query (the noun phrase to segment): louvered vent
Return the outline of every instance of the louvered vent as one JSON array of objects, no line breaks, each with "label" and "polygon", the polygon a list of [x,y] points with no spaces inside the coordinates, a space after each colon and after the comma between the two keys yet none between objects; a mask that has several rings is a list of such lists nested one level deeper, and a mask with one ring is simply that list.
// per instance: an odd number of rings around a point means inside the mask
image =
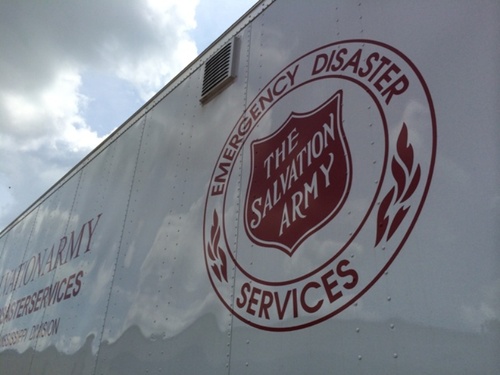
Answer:
[{"label": "louvered vent", "polygon": [[203,103],[207,101],[224,88],[234,77],[234,68],[233,63],[234,57],[235,39],[232,40],[206,62],[204,68],[204,73],[201,97],[200,100]]}]

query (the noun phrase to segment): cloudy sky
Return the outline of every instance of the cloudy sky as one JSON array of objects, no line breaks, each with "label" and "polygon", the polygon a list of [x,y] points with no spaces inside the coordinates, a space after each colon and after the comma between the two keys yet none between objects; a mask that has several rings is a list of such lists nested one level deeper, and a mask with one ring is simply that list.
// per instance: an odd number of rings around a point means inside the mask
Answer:
[{"label": "cloudy sky", "polygon": [[7,225],[127,118],[190,62],[247,10],[254,4],[256,0],[109,0],[40,1],[34,0],[2,0],[0,4],[0,136],[0,231]]}]

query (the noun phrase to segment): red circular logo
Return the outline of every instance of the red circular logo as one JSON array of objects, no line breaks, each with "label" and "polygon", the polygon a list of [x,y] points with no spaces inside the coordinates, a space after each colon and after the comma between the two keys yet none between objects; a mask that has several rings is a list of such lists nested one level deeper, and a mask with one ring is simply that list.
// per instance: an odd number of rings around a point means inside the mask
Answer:
[{"label": "red circular logo", "polygon": [[382,275],[400,251],[417,221],[430,185],[436,150],[436,130],[435,115],[429,91],[420,73],[409,59],[393,47],[369,40],[350,40],[330,44],[313,50],[289,64],[262,89],[246,109],[228,136],[217,161],[209,184],[204,215],[204,255],[209,278],[220,300],[239,319],[257,328],[278,331],[300,329],[325,320],[343,311],[361,297]]}]

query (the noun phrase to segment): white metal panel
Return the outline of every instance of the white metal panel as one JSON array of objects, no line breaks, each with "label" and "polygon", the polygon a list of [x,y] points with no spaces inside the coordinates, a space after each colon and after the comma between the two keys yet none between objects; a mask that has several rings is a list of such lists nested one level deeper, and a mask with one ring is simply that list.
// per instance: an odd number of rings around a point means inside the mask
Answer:
[{"label": "white metal panel", "polygon": [[[203,71],[199,69],[192,74],[189,79],[179,83],[174,91],[148,111],[136,165],[130,200],[104,332],[103,343],[99,353],[97,372],[151,371],[175,373],[195,372],[200,369],[205,373],[219,373],[227,371],[230,339],[230,314],[219,304],[206,278],[203,256],[200,251],[203,204],[212,161],[206,156],[217,152],[211,147],[220,138],[217,130],[228,116],[236,117],[235,107],[244,108],[244,80],[239,81],[204,106],[199,104]],[[238,43],[238,51],[246,55],[245,41],[243,36]],[[225,98],[236,103],[221,106]],[[244,75],[246,65],[242,64],[239,74]]]},{"label": "white metal panel", "polygon": [[[29,374],[37,369],[38,359],[44,357],[43,352],[50,346],[57,345],[59,324],[62,313],[53,314],[54,310],[61,310],[60,304],[65,299],[52,299],[48,293],[48,288],[55,289],[58,279],[57,274],[59,269],[65,261],[65,252],[61,251],[58,257],[61,242],[66,235],[66,231],[71,225],[71,209],[73,204],[80,175],[77,174],[75,179],[67,183],[66,189],[57,191],[46,199],[41,205],[31,212],[10,231],[9,239],[22,238],[25,243],[22,251],[9,251],[9,259],[15,260],[16,264],[9,267],[10,271],[15,270],[16,274],[15,281],[12,279],[16,289],[2,299],[2,307],[6,308],[10,304],[16,306],[14,315],[9,314],[9,321],[2,325],[2,336],[16,332],[24,332],[15,345],[5,348],[16,350],[10,352],[10,358],[0,363],[3,369],[8,370],[17,362],[23,362],[23,366],[19,369],[19,373]],[[19,244],[15,245],[11,242],[8,249],[20,249]],[[6,271],[1,274],[6,277]]]}]

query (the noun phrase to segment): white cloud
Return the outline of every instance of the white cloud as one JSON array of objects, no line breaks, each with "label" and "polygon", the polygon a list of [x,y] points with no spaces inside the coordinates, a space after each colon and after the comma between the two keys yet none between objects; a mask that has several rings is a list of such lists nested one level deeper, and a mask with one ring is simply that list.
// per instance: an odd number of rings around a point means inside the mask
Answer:
[{"label": "white cloud", "polygon": [[61,142],[67,145],[71,151],[76,152],[82,150],[86,151],[96,146],[100,140],[84,121],[80,114],[81,108],[85,106],[87,99],[78,93],[81,82],[79,73],[74,70],[62,70],[49,86],[40,90],[31,96],[24,96],[16,92],[3,94],[2,100],[5,122],[2,127],[5,133],[3,148],[11,152],[23,152],[37,150],[45,144],[57,149]]},{"label": "white cloud", "polygon": [[500,280],[499,278],[489,285],[484,285],[477,292],[481,299],[474,305],[465,305],[461,306],[461,313],[464,324],[467,324],[471,328],[477,331],[486,329],[499,328],[500,318]]},{"label": "white cloud", "polygon": [[[95,104],[92,97],[87,97],[82,91],[83,77],[102,76],[126,82],[143,102],[155,93],[197,55],[196,45],[187,33],[196,26],[195,15],[198,0],[170,1],[137,0],[124,2],[90,0],[83,2],[49,2],[29,1],[0,3],[0,50],[5,51],[0,62],[0,211],[0,229],[8,223],[99,143],[104,139],[95,129],[98,124],[88,123],[85,117],[87,106]],[[129,108],[130,114],[139,108]]]}]

